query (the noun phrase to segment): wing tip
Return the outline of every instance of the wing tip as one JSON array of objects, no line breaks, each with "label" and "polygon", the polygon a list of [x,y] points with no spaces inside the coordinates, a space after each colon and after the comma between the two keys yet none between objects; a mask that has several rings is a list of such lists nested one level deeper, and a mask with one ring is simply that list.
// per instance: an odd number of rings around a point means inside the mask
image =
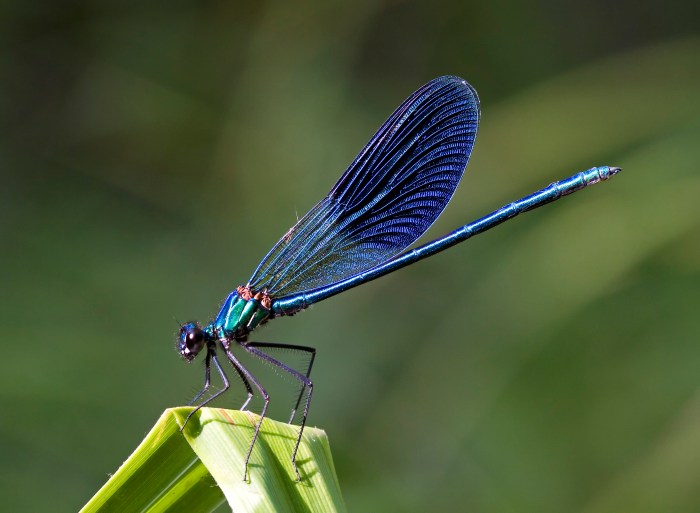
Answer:
[{"label": "wing tip", "polygon": [[478,110],[480,110],[480,100],[478,94],[476,90],[468,81],[461,77],[456,75],[444,75],[434,79],[429,82],[426,86],[430,86],[432,84],[445,83],[443,84],[459,87],[468,90],[473,98]]}]

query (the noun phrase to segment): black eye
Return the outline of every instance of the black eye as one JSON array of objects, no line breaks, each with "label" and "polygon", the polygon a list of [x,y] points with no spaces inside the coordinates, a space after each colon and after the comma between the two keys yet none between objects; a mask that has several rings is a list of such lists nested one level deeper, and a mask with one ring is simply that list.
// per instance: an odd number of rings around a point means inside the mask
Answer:
[{"label": "black eye", "polygon": [[202,329],[194,322],[189,322],[181,326],[178,338],[178,344],[177,346],[180,354],[186,361],[191,362],[206,345],[207,343],[207,335],[206,331]]},{"label": "black eye", "polygon": [[204,334],[202,330],[198,329],[194,329],[189,331],[186,335],[186,344],[187,348],[191,350],[197,347],[201,346],[204,339]]}]

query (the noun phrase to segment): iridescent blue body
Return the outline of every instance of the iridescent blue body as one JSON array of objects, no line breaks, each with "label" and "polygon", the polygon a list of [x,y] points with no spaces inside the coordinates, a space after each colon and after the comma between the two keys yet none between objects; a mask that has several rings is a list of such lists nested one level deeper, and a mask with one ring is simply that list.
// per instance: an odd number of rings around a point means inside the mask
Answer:
[{"label": "iridescent blue body", "polygon": [[256,297],[247,293],[248,289],[244,287],[239,287],[227,297],[214,321],[204,330],[217,338],[228,338],[240,340],[245,340],[247,335],[270,317],[270,307],[268,298],[263,298],[261,294]]},{"label": "iridescent blue body", "polygon": [[[581,172],[507,205],[434,241],[406,251],[434,222],[449,202],[467,165],[477,133],[480,113],[477,92],[462,78],[448,76],[435,79],[414,92],[384,123],[327,195],[287,232],[263,259],[246,285],[240,286],[227,297],[214,321],[202,328],[192,321],[181,327],[179,341],[181,355],[189,362],[206,346],[205,387],[191,402],[196,402],[209,387],[212,361],[223,381],[224,388],[197,406],[190,415],[228,388],[229,382],[216,356],[217,347],[221,347],[246,388],[249,395],[242,408],[246,408],[256,389],[265,401],[248,451],[244,480],[247,475],[247,465],[269,402],[269,396],[260,382],[246,369],[232,352],[236,346],[289,374],[301,384],[301,391],[290,419],[291,423],[306,394],[297,442],[292,455],[292,462],[297,478],[301,479],[296,463],[296,453],[308,413],[313,386],[309,376],[315,353],[311,347],[247,341],[249,334],[259,326],[276,317],[295,314],[312,304],[426,258],[487,230],[519,214],[546,204],[615,175],[620,168],[601,166]],[[279,347],[310,354],[308,367],[300,372],[271,357],[268,352]]]},{"label": "iridescent blue body", "polygon": [[553,183],[548,187],[503,207],[436,240],[401,254],[385,262],[345,280],[299,294],[273,300],[271,307],[273,315],[289,315],[304,309],[310,305],[354,287],[373,280],[435,254],[466,240],[471,237],[496,226],[519,214],[546,204],[591,185],[610,178],[618,172],[619,168],[604,166],[583,171],[564,180]]}]

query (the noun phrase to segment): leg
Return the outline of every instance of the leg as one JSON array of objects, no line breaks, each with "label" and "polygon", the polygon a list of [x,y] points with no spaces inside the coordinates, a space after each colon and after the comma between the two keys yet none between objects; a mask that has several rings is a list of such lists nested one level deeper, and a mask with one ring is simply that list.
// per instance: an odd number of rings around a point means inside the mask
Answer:
[{"label": "leg", "polygon": [[[309,378],[316,355],[316,349],[311,347],[286,344],[257,342],[252,342],[245,344],[249,347],[264,348],[285,349],[305,352],[310,354],[310,359],[306,371],[302,374],[308,378]],[[306,386],[304,382],[302,382],[302,386],[298,398],[290,416],[288,423],[292,423],[297,412],[305,390],[306,390]]]},{"label": "leg", "polygon": [[217,392],[197,406],[187,416],[180,430],[181,432],[189,420],[195,412],[228,390],[230,386],[230,384],[223,370],[220,365],[214,349],[208,349],[207,355],[205,363],[206,368],[205,375],[205,385],[203,389],[189,404],[194,403],[209,388],[210,382],[210,362],[213,361],[215,366],[221,377],[224,385],[223,389]]},{"label": "leg", "polygon": [[234,365],[234,368],[238,374],[241,380],[246,388],[247,392],[247,398],[239,409],[244,411],[251,400],[253,396],[253,392],[249,382],[245,375],[239,368]]},{"label": "leg", "polygon": [[208,350],[206,355],[205,364],[205,383],[203,389],[187,404],[190,406],[197,402],[204,393],[209,389],[211,381],[210,376],[210,372],[211,352],[212,351]]},{"label": "leg", "polygon": [[[209,388],[211,383],[210,370],[210,364],[212,357],[216,357],[214,349],[212,347],[207,353],[205,363],[205,383],[203,389],[187,404],[190,406],[196,403],[200,398]],[[247,392],[247,397],[240,409],[240,410],[244,410],[251,400],[253,396],[253,392],[249,382],[245,376],[239,369],[234,367],[245,387]],[[193,413],[229,388],[226,377],[217,360],[215,363],[224,383],[225,388],[206,401],[192,412]]]},{"label": "leg", "polygon": [[308,388],[308,394],[306,399],[298,436],[296,442],[292,455],[291,461],[298,481],[302,480],[296,464],[296,457],[309,409],[313,388],[313,384],[309,378],[305,376],[268,355],[250,344],[241,343],[241,346],[248,352],[290,374],[301,382],[303,386],[302,393],[304,388]]},{"label": "leg", "polygon": [[259,382],[236,358],[231,352],[229,348],[226,348],[226,353],[227,357],[238,373],[243,376],[255,386],[261,394],[264,400],[264,405],[261,412],[259,421],[255,427],[254,433],[246,456],[245,463],[244,476],[243,480],[247,482],[248,476],[248,464],[254,445],[259,433],[261,425],[266,413],[270,399],[269,395]]}]

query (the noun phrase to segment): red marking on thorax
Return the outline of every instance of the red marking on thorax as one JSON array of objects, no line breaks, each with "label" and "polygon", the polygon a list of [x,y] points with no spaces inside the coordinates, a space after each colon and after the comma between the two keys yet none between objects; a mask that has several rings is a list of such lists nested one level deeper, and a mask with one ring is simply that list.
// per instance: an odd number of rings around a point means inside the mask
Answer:
[{"label": "red marking on thorax", "polygon": [[268,310],[271,308],[271,299],[269,295],[265,289],[261,291],[256,292],[252,290],[248,285],[244,286],[240,285],[236,290],[238,294],[243,300],[248,301],[252,299],[256,300],[260,303],[262,307]]},{"label": "red marking on thorax", "polygon": [[252,297],[252,292],[249,286],[242,286],[237,287],[236,291],[241,298],[246,301],[250,300]]}]

